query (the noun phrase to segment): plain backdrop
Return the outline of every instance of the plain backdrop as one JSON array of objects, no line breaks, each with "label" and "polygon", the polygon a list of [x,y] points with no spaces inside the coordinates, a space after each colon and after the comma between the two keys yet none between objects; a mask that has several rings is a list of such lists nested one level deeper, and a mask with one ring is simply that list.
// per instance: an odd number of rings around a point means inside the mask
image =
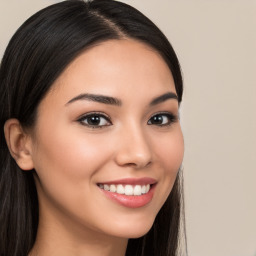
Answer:
[{"label": "plain backdrop", "polygon": [[[183,72],[185,88],[184,101],[181,107],[181,119],[185,140],[185,150],[184,169],[188,250],[189,256],[256,256],[256,112],[256,0],[122,0],[140,10],[155,22],[167,36],[175,49],[180,60]],[[41,8],[59,1],[49,0],[0,0],[0,58],[12,34],[24,20]]]}]

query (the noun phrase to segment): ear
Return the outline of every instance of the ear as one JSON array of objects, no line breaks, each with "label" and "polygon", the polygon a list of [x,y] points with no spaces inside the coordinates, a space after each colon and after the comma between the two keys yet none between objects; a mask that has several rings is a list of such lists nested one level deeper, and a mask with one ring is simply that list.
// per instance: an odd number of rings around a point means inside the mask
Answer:
[{"label": "ear", "polygon": [[30,170],[34,168],[32,157],[31,152],[32,154],[32,144],[31,137],[27,134],[24,131],[21,126],[19,121],[16,119],[10,119],[5,122],[4,129],[5,138],[9,149],[10,153],[15,160],[19,167],[23,170]]}]

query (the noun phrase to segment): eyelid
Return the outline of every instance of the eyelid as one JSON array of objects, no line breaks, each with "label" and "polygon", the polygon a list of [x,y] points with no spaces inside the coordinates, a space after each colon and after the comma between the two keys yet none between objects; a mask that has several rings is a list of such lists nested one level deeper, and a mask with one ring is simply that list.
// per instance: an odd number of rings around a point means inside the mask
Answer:
[{"label": "eyelid", "polygon": [[[110,117],[104,113],[103,112],[95,111],[90,111],[90,112],[82,114],[82,115],[77,118],[77,121],[81,123],[82,125],[87,126],[91,128],[101,128],[112,125],[112,122]],[[92,116],[99,116],[104,118],[110,123],[107,125],[100,125],[102,126],[95,125],[95,126],[84,123],[83,120]]]},{"label": "eyelid", "polygon": [[150,119],[155,116],[158,115],[167,115],[172,116],[178,119],[180,117],[178,115],[173,113],[174,112],[166,111],[160,111],[158,112],[157,112],[151,115],[149,119]]},{"label": "eyelid", "polygon": [[110,120],[112,119],[108,116],[108,115],[103,112],[99,111],[89,111],[91,112],[84,113],[80,115],[77,119],[77,120],[81,119],[85,117],[96,115],[102,116]]},{"label": "eyelid", "polygon": [[[179,115],[175,114],[171,112],[165,111],[161,111],[156,113],[155,113],[152,115],[150,117],[148,121],[148,122],[155,116],[159,115],[163,115],[168,116],[168,117],[170,120],[170,122],[166,124],[158,125],[156,123],[155,125],[160,126],[167,126],[172,124],[173,123],[178,121],[179,119]],[[153,125],[155,124],[151,124],[152,125]]]}]

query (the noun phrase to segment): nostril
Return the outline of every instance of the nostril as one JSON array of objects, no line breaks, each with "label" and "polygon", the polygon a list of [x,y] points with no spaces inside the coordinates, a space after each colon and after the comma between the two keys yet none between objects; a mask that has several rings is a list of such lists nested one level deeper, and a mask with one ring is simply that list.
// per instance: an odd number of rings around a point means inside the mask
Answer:
[{"label": "nostril", "polygon": [[146,166],[147,167],[151,165],[153,163],[151,161],[149,162],[148,163]]}]

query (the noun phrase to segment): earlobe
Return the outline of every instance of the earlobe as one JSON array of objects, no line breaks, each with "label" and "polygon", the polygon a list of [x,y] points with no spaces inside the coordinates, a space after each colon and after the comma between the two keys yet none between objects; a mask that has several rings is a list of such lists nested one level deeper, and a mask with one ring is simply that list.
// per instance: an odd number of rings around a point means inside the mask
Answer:
[{"label": "earlobe", "polygon": [[23,170],[29,170],[34,169],[31,152],[32,154],[32,147],[31,139],[29,135],[25,133],[21,126],[19,121],[16,119],[10,119],[5,122],[4,129],[5,138],[9,149],[10,153],[15,160],[19,167]]}]

